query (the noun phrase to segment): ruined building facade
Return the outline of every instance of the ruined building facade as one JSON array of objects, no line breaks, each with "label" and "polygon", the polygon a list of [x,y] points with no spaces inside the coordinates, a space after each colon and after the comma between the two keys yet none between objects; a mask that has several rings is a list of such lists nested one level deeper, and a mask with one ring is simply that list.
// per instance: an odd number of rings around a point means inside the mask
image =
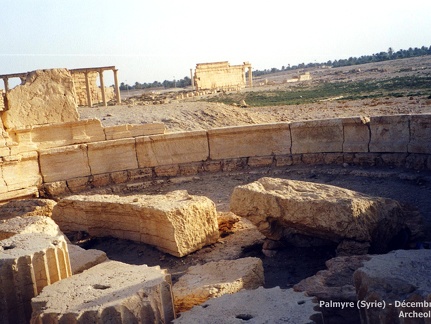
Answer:
[{"label": "ruined building facade", "polygon": [[252,78],[251,63],[245,62],[241,65],[231,65],[226,61],[223,62],[203,63],[197,64],[193,78],[194,84],[197,90],[217,89],[218,90],[238,90],[245,87],[247,83],[246,80],[246,70],[248,70],[248,85],[252,87]]}]

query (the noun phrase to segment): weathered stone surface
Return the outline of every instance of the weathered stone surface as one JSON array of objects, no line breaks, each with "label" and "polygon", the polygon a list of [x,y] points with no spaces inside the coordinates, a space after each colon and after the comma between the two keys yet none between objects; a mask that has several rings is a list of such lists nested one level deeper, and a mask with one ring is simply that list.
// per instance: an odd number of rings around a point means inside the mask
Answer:
[{"label": "weathered stone surface", "polygon": [[2,178],[7,188],[7,191],[12,191],[16,190],[23,189],[33,186],[39,186],[42,181],[39,171],[38,157],[37,152],[29,152],[18,155],[5,158],[4,159],[2,164],[0,161],[0,165]]},{"label": "weathered stone surface", "polygon": [[[409,323],[418,323],[419,318],[412,319],[408,314],[412,314],[414,311],[418,313],[429,313],[431,307],[423,305],[424,300],[431,304],[431,250],[397,250],[385,255],[375,255],[354,273],[354,283],[356,288],[358,300],[367,301],[385,301],[385,308],[382,307],[360,308],[361,323],[407,323],[407,320],[413,320]],[[396,305],[396,302],[402,302],[405,301],[408,305]],[[428,317],[422,322],[427,323]],[[400,317],[402,311],[405,315]]]},{"label": "weathered stone surface", "polygon": [[[194,83],[198,90],[211,89],[224,89],[228,90],[233,89],[238,90],[244,87],[246,81],[244,75],[246,68],[249,68],[251,73],[251,66],[247,61],[242,65],[231,65],[226,61],[222,62],[200,63],[196,65],[194,77]],[[250,78],[248,82],[251,82]]]},{"label": "weathered stone surface", "polygon": [[[210,149],[210,158],[215,160],[218,159],[226,159],[242,157],[247,157],[276,155],[290,154],[290,150],[291,142],[289,124],[287,123],[270,124],[249,126],[242,126],[213,129],[208,130],[208,138]],[[257,143],[264,143],[264,145],[257,145]]]},{"label": "weathered stone surface", "polygon": [[54,237],[62,234],[58,226],[51,218],[45,216],[41,216],[23,217],[18,216],[4,220],[0,220],[0,241],[11,237],[16,234],[37,233],[43,233]]},{"label": "weathered stone surface", "polygon": [[38,70],[29,73],[24,85],[18,86],[6,93],[8,105],[8,110],[4,111],[2,115],[2,119],[4,124],[7,129],[20,128],[35,125],[75,121],[79,120],[79,116],[75,98],[75,91],[72,78],[70,72],[66,69],[51,69],[49,70]]},{"label": "weathered stone surface", "polygon": [[163,251],[179,257],[183,256],[199,249],[206,245],[216,242],[218,238],[217,216],[214,203],[206,197],[189,195],[186,191],[175,191],[164,195],[140,195],[121,197],[113,195],[70,196],[59,201],[53,212],[53,218],[64,232],[73,231],[85,231],[94,236],[110,236],[142,242],[153,245]]},{"label": "weathered stone surface", "polygon": [[407,151],[410,133],[409,120],[409,115],[395,115],[393,116],[378,116],[370,117],[370,121],[371,139],[369,147],[371,152],[393,152],[391,153],[399,152],[403,153]]},{"label": "weathered stone surface", "polygon": [[192,131],[194,132],[173,133],[161,135],[154,135],[136,138],[136,149],[140,168],[147,167],[160,166],[203,161],[207,160],[209,153],[207,134],[205,131]]},{"label": "weathered stone surface", "polygon": [[129,170],[138,168],[138,164],[135,146],[135,139],[121,139],[115,140],[91,143],[88,144],[88,157],[92,175],[99,174],[120,171]]},{"label": "weathered stone surface", "polygon": [[368,152],[368,145],[370,141],[370,133],[369,124],[370,120],[369,117],[353,117],[349,118],[343,118],[341,119],[343,127],[344,136],[343,147],[343,152]]},{"label": "weathered stone surface", "polygon": [[[294,234],[301,234],[340,243],[345,240],[355,242],[361,245],[369,243],[371,251],[386,251],[391,240],[395,236],[405,227],[405,215],[400,205],[395,200],[369,196],[349,190],[333,186],[299,181],[270,178],[263,178],[247,185],[236,187],[231,197],[230,208],[233,213],[250,219],[264,235],[273,240],[288,239]],[[367,249],[363,249],[362,253],[367,253]]]},{"label": "weathered stone surface", "polygon": [[410,116],[410,141],[408,145],[408,153],[414,153],[431,154],[431,114],[425,114],[423,115],[414,115]]},{"label": "weathered stone surface", "polygon": [[24,217],[31,216],[42,216],[51,217],[53,209],[56,203],[54,200],[48,199],[22,199],[20,200],[15,200],[7,202],[0,206],[0,221],[10,218],[18,216]]},{"label": "weathered stone surface", "polygon": [[211,298],[219,297],[223,295],[235,293],[243,289],[255,289],[264,285],[264,274],[263,265],[261,259],[249,257],[235,260],[224,260],[216,262],[210,262],[203,265],[191,266],[173,287],[173,291],[175,308],[176,313],[187,311],[193,307],[202,303]]},{"label": "weathered stone surface", "polygon": [[39,157],[41,173],[45,182],[53,182],[91,175],[88,156],[87,147],[84,143],[79,145],[74,145],[49,149],[40,150]]},{"label": "weathered stone surface", "polygon": [[121,323],[170,323],[174,318],[170,279],[170,275],[159,267],[149,267],[145,265],[130,265],[114,261],[107,261],[81,273],[60,281],[45,288],[41,294],[32,300],[33,313],[31,323]]},{"label": "weathered stone surface", "polygon": [[333,258],[326,262],[327,270],[320,271],[313,276],[307,278],[301,281],[292,288],[299,292],[305,292],[308,296],[315,297],[320,301],[329,302],[354,302],[355,307],[321,307],[320,309],[326,321],[330,323],[357,323],[359,318],[359,312],[356,306],[356,291],[353,279],[353,273],[364,264],[365,261],[369,260],[372,256],[368,255],[359,255],[355,256],[345,256]]},{"label": "weathered stone surface", "polygon": [[162,123],[150,123],[146,124],[128,124],[112,126],[106,127],[104,128],[106,140],[112,140],[116,139],[136,137],[141,136],[145,136],[159,134],[164,134],[165,130],[165,125]]},{"label": "weathered stone surface", "polygon": [[[27,188],[6,192],[1,192],[0,190],[0,202],[8,201],[14,199],[28,198],[39,197],[39,192],[38,187],[34,186],[32,186]],[[0,178],[0,182],[1,184],[1,180]],[[0,188],[1,190],[1,185]]]},{"label": "weathered stone surface", "polygon": [[249,323],[322,323],[323,320],[320,312],[314,310],[315,304],[311,297],[307,297],[302,293],[295,292],[291,289],[282,290],[278,287],[267,289],[261,288],[253,290],[244,290],[231,295],[224,295],[220,297],[209,300],[202,305],[196,306],[190,310],[181,314],[173,323],[177,323],[216,324],[223,323],[227,324],[242,323],[246,321]]},{"label": "weathered stone surface", "polygon": [[40,293],[43,288],[57,281],[71,276],[70,264],[68,253],[67,244],[63,236],[58,236],[54,237],[46,234],[36,233],[28,233],[26,234],[17,234],[10,238],[0,241],[0,317],[4,323],[28,323],[32,312],[31,305],[31,299],[35,296]]},{"label": "weathered stone surface", "polygon": [[105,134],[100,121],[96,119],[92,119],[90,120],[85,120],[45,125],[37,125],[21,129],[17,129],[11,130],[12,136],[19,146],[16,150],[21,151],[29,150],[46,149],[70,145],[101,141],[105,141]]},{"label": "weathered stone surface", "polygon": [[343,152],[343,125],[341,119],[329,119],[327,120],[320,120],[301,122],[294,122],[290,124],[292,143],[292,154],[307,153],[317,153],[322,152],[326,153],[333,152]]},{"label": "weathered stone surface", "polygon": [[68,247],[72,274],[77,274],[82,272],[85,270],[89,269],[94,266],[108,260],[107,256],[105,252],[99,250],[93,249],[86,250],[78,246],[73,244],[69,244]]}]

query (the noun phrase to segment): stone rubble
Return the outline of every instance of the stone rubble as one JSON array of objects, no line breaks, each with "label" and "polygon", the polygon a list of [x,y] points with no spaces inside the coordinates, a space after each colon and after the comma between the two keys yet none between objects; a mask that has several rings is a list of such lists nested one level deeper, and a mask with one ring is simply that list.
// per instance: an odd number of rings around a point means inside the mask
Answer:
[{"label": "stone rubble", "polygon": [[93,323],[170,323],[175,317],[172,300],[170,275],[158,267],[149,267],[145,265],[131,265],[113,261],[107,261],[81,273],[47,287],[36,297],[32,301],[33,312],[30,324],[49,323],[78,323],[82,324]]},{"label": "stone rubble", "polygon": [[263,265],[261,259],[249,257],[235,260],[223,260],[189,267],[185,274],[180,277],[179,281],[173,285],[173,290],[175,309],[176,313],[184,312],[190,309],[194,306],[201,304],[211,298],[219,297],[226,294],[232,294],[244,289],[255,289],[264,285],[264,274]]},{"label": "stone rubble", "polygon": [[[252,183],[236,187],[231,197],[230,210],[237,215],[250,219],[265,236],[273,240],[293,240],[298,234],[325,240],[339,244],[338,253],[347,255],[354,247],[357,254],[364,254],[370,251],[376,253],[388,251],[391,241],[400,231],[405,230],[405,215],[399,203],[390,199],[369,196],[353,191],[333,186],[308,182],[270,178],[263,178]],[[343,251],[342,246],[348,246]]]}]

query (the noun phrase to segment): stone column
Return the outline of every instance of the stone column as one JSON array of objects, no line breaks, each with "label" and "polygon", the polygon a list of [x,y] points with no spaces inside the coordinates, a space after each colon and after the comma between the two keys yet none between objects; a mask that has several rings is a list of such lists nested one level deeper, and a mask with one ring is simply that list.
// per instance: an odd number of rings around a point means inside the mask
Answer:
[{"label": "stone column", "polygon": [[116,98],[117,104],[121,104],[121,98],[119,86],[118,81],[118,77],[117,73],[118,71],[117,69],[113,69],[114,75],[114,80],[115,88]]},{"label": "stone column", "polygon": [[193,69],[190,69],[191,81],[191,85],[193,89],[194,87],[194,82]]},{"label": "stone column", "polygon": [[87,96],[87,103],[88,107],[92,107],[92,101],[91,96],[90,85],[88,75],[88,71],[84,72],[85,76],[85,80]]},{"label": "stone column", "polygon": [[248,68],[249,76],[248,75],[249,83],[249,87],[252,87],[253,86],[252,81],[252,69],[251,64]]},{"label": "stone column", "polygon": [[9,89],[8,79],[9,78],[5,77],[3,79],[5,90],[6,93]]},{"label": "stone column", "polygon": [[103,70],[99,70],[99,74],[100,82],[101,92],[102,96],[103,104],[105,107],[107,106],[105,90],[103,75]]}]

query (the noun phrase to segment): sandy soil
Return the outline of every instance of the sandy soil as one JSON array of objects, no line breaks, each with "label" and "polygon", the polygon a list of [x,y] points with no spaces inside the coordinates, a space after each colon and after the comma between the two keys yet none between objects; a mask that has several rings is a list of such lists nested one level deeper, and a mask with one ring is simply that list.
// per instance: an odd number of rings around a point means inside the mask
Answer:
[{"label": "sandy soil", "polygon": [[[426,97],[412,97],[386,98],[357,100],[353,101],[342,100],[328,101],[311,104],[244,108],[228,105],[198,101],[203,98],[180,100],[172,100],[169,104],[149,105],[144,106],[128,104],[118,106],[98,107],[93,108],[83,107],[78,108],[82,119],[99,118],[105,126],[117,125],[126,123],[133,124],[156,122],[164,122],[168,132],[199,130],[225,126],[246,125],[263,123],[282,122],[355,116],[366,116],[406,114],[431,113],[431,100]],[[397,76],[420,75],[431,75],[431,56],[384,62],[332,69],[314,69],[309,70],[313,78],[312,83],[327,82],[348,82],[356,80],[378,80]],[[299,72],[279,72],[254,79],[255,87],[242,90],[245,91],[261,91],[279,89],[286,89],[297,86],[295,84],[283,83],[283,80],[289,79]],[[265,78],[273,85],[258,86]],[[134,91],[133,95],[137,96],[144,91]],[[359,68],[362,72],[356,72]]]},{"label": "sandy soil", "polygon": [[[378,115],[431,113],[431,100],[426,97],[404,97],[346,101],[323,102],[318,104],[256,108],[242,108],[220,104],[202,102],[194,100],[174,101],[168,104],[145,106],[126,105],[94,108],[79,108],[81,118],[99,118],[105,126],[130,123],[164,122],[168,132],[198,130],[224,126],[253,124],[353,116],[373,116]],[[330,184],[359,191],[368,194],[393,198],[418,209],[426,219],[429,227],[431,220],[431,173],[427,171],[416,171],[396,169],[364,168],[349,166],[303,166],[272,170],[268,169],[251,170],[241,173],[202,174],[194,177],[177,179],[167,183],[162,183],[137,190],[144,194],[161,193],[180,189],[187,190],[192,194],[209,196],[216,204],[219,212],[228,212],[229,198],[235,186],[253,181],[263,176],[272,176]],[[265,257],[261,252],[262,236],[248,223],[242,220],[232,228],[231,234],[224,237],[217,243],[181,259],[166,255],[147,245],[110,238],[90,240],[86,246],[106,251],[110,259],[136,264],[160,265],[169,269],[175,279],[190,265],[226,258],[236,258],[242,256],[257,256],[263,259],[267,287],[279,286],[285,289],[324,268],[324,262],[334,255],[334,247],[304,248],[287,247],[279,252],[273,257]],[[420,73],[431,74],[431,58],[426,57],[336,69],[329,69],[312,71],[313,82],[349,80],[356,78],[384,78],[411,73]],[[267,76],[275,85],[243,90],[252,91],[287,86],[281,83],[283,79],[289,78],[294,74],[281,73]],[[256,78],[254,83],[258,85],[262,78]],[[361,68],[361,73],[350,70]],[[425,240],[431,240],[429,231]],[[111,188],[104,191],[112,192]]]}]

